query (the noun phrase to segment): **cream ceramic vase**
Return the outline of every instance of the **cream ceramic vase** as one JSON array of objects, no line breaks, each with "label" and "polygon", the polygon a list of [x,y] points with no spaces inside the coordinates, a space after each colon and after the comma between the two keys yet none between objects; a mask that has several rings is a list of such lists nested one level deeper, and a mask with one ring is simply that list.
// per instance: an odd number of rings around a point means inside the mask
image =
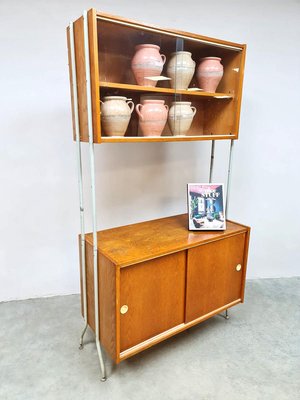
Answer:
[{"label": "cream ceramic vase", "polygon": [[101,115],[102,125],[104,132],[107,136],[124,136],[128,126],[134,107],[134,103],[125,97],[119,96],[106,96],[101,103]]},{"label": "cream ceramic vase", "polygon": [[180,101],[178,102],[173,102],[169,112],[168,120],[169,124],[172,134],[176,136],[181,135],[186,135],[190,128],[194,117],[197,111],[195,107],[191,106],[191,102]]},{"label": "cream ceramic vase", "polygon": [[171,54],[170,60],[167,67],[167,74],[171,79],[170,84],[172,88],[179,90],[186,90],[189,86],[194,74],[195,70],[196,63],[191,59],[192,53],[185,51],[179,51]]},{"label": "cream ceramic vase", "polygon": [[223,66],[221,63],[221,58],[217,57],[204,57],[206,58],[201,58],[197,70],[197,78],[200,88],[208,92],[215,92],[222,78],[223,74]]},{"label": "cream ceramic vase", "polygon": [[163,100],[144,100],[142,104],[136,105],[136,110],[139,117],[139,125],[144,137],[145,136],[161,136],[164,128],[167,121],[168,113],[168,107]]},{"label": "cream ceramic vase", "polygon": [[150,44],[142,44],[134,47],[136,51],[131,63],[131,67],[138,85],[155,87],[158,81],[145,78],[154,76],[152,77],[160,76],[164,65],[166,60],[166,56],[159,53],[160,47],[156,45]]}]

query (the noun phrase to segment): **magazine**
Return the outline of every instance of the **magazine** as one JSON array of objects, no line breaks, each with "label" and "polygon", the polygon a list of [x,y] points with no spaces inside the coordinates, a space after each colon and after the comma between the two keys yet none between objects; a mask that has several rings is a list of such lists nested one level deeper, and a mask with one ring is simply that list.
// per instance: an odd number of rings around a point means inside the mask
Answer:
[{"label": "magazine", "polygon": [[189,183],[188,186],[188,203],[189,225],[189,230],[226,230],[226,224],[224,204],[224,195],[223,184]]}]

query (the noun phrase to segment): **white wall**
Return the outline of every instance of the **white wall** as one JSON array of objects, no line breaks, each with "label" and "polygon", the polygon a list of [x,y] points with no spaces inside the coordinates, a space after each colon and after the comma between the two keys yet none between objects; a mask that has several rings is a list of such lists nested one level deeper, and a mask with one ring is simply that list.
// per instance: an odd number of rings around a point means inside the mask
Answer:
[{"label": "white wall", "polygon": [[[172,0],[144,2],[116,0],[29,1],[1,0],[0,9],[1,72],[0,76],[1,116],[0,174],[1,178],[0,237],[0,300],[6,300],[48,295],[75,293],[79,291],[77,237],[79,230],[78,198],[74,143],[71,138],[71,122],[65,26],[82,13],[83,9],[94,7],[102,11],[162,26],[171,27],[248,44],[240,136],[235,148],[231,195],[230,218],[251,225],[252,231],[248,277],[274,277],[299,275],[300,208],[299,203],[299,125],[300,53],[299,48],[300,26],[299,22],[300,4],[295,0],[216,1],[188,0],[183,3]],[[155,143],[151,144],[126,144],[98,145],[97,150],[99,229],[184,212],[186,208],[186,182],[207,180],[209,143]],[[219,142],[217,146],[218,159],[215,178],[224,182],[225,157],[228,144]]]}]

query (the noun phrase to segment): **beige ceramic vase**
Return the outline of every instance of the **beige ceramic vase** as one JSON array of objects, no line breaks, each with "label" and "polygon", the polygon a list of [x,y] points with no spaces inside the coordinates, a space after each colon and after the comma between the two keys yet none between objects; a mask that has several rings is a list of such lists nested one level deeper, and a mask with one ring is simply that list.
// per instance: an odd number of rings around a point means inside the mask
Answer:
[{"label": "beige ceramic vase", "polygon": [[119,96],[106,96],[101,103],[101,115],[102,125],[104,132],[108,136],[124,136],[128,126],[134,107],[134,103],[125,97]]},{"label": "beige ceramic vase", "polygon": [[217,57],[207,57],[201,58],[197,70],[197,78],[200,88],[207,92],[215,92],[222,78],[223,74],[223,66],[221,63],[221,58]]},{"label": "beige ceramic vase", "polygon": [[167,121],[168,113],[168,107],[163,100],[144,100],[142,104],[136,105],[136,110],[139,116],[139,125],[144,137],[145,136],[161,136],[164,128]]},{"label": "beige ceramic vase", "polygon": [[155,87],[158,81],[145,78],[147,77],[153,77],[160,76],[164,66],[166,59],[165,55],[159,53],[160,47],[156,45],[150,44],[142,44],[134,47],[136,51],[131,63],[131,67],[138,85],[145,86]]},{"label": "beige ceramic vase", "polygon": [[196,63],[191,59],[192,53],[185,51],[179,51],[171,54],[170,60],[167,67],[167,74],[169,78],[171,78],[170,84],[172,88],[179,90],[186,90],[189,86],[194,74],[195,70]]},{"label": "beige ceramic vase", "polygon": [[176,136],[181,135],[186,135],[190,128],[194,117],[197,111],[195,107],[191,106],[191,102],[180,101],[178,102],[173,102],[169,112],[168,121],[172,134]]}]

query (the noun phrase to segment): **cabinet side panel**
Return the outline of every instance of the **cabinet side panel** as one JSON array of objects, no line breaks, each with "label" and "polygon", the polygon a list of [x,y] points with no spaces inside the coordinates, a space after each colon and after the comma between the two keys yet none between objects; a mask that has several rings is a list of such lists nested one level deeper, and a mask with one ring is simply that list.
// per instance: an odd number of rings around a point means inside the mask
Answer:
[{"label": "cabinet side panel", "polygon": [[[116,362],[117,361],[116,354],[116,276],[114,264],[98,252],[98,273],[99,295],[100,332],[100,339],[101,343],[110,357]],[[88,324],[95,333],[94,289],[94,279],[93,256],[93,246],[86,242],[86,268],[87,290],[87,304]]]},{"label": "cabinet side panel", "polygon": [[97,29],[96,12],[94,8],[88,11],[89,50],[90,56],[90,71],[91,85],[92,107],[93,129],[93,136],[95,144],[101,142],[100,112],[100,106],[99,83],[99,76],[98,53],[98,40]]},{"label": "cabinet side panel", "polygon": [[93,260],[93,246],[87,242],[85,242],[85,251],[86,273],[86,281],[87,291],[86,289],[87,297],[87,314],[88,324],[91,328],[94,332],[95,331],[95,327],[94,298],[94,283]]},{"label": "cabinet side panel", "polygon": [[241,297],[241,301],[244,302],[245,287],[246,281],[247,264],[248,260],[248,255],[250,236],[250,228],[248,228],[245,238],[244,254],[243,265],[243,276],[242,280]]},{"label": "cabinet side panel", "polygon": [[83,290],[82,273],[82,261],[81,263],[82,258],[81,242],[81,235],[78,236],[79,255],[79,263],[80,281],[80,293],[81,309],[81,313],[84,318],[83,301]]},{"label": "cabinet side panel", "polygon": [[107,352],[114,361],[116,361],[116,269],[115,265],[101,254],[98,253],[99,279],[99,291],[100,303],[99,307],[100,313],[100,339],[102,344]]},{"label": "cabinet side panel", "polygon": [[71,102],[72,121],[73,133],[73,140],[75,140],[76,139],[75,126],[74,104],[73,82],[72,67],[71,51],[70,44],[70,28],[68,27],[66,31],[67,31],[67,39],[68,55],[69,75],[70,86]]},{"label": "cabinet side panel", "polygon": [[245,44],[242,52],[241,53],[240,58],[240,63],[239,80],[237,88],[236,103],[236,111],[235,109],[236,114],[234,130],[234,132],[238,135],[239,131],[240,117],[241,107],[242,97],[243,87],[244,73],[246,54],[246,46]]},{"label": "cabinet side panel", "polygon": [[88,134],[87,111],[86,83],[85,63],[84,42],[84,33],[83,16],[74,22],[74,28],[75,50],[76,72],[77,84],[78,106],[79,126],[80,140],[88,142]]}]

